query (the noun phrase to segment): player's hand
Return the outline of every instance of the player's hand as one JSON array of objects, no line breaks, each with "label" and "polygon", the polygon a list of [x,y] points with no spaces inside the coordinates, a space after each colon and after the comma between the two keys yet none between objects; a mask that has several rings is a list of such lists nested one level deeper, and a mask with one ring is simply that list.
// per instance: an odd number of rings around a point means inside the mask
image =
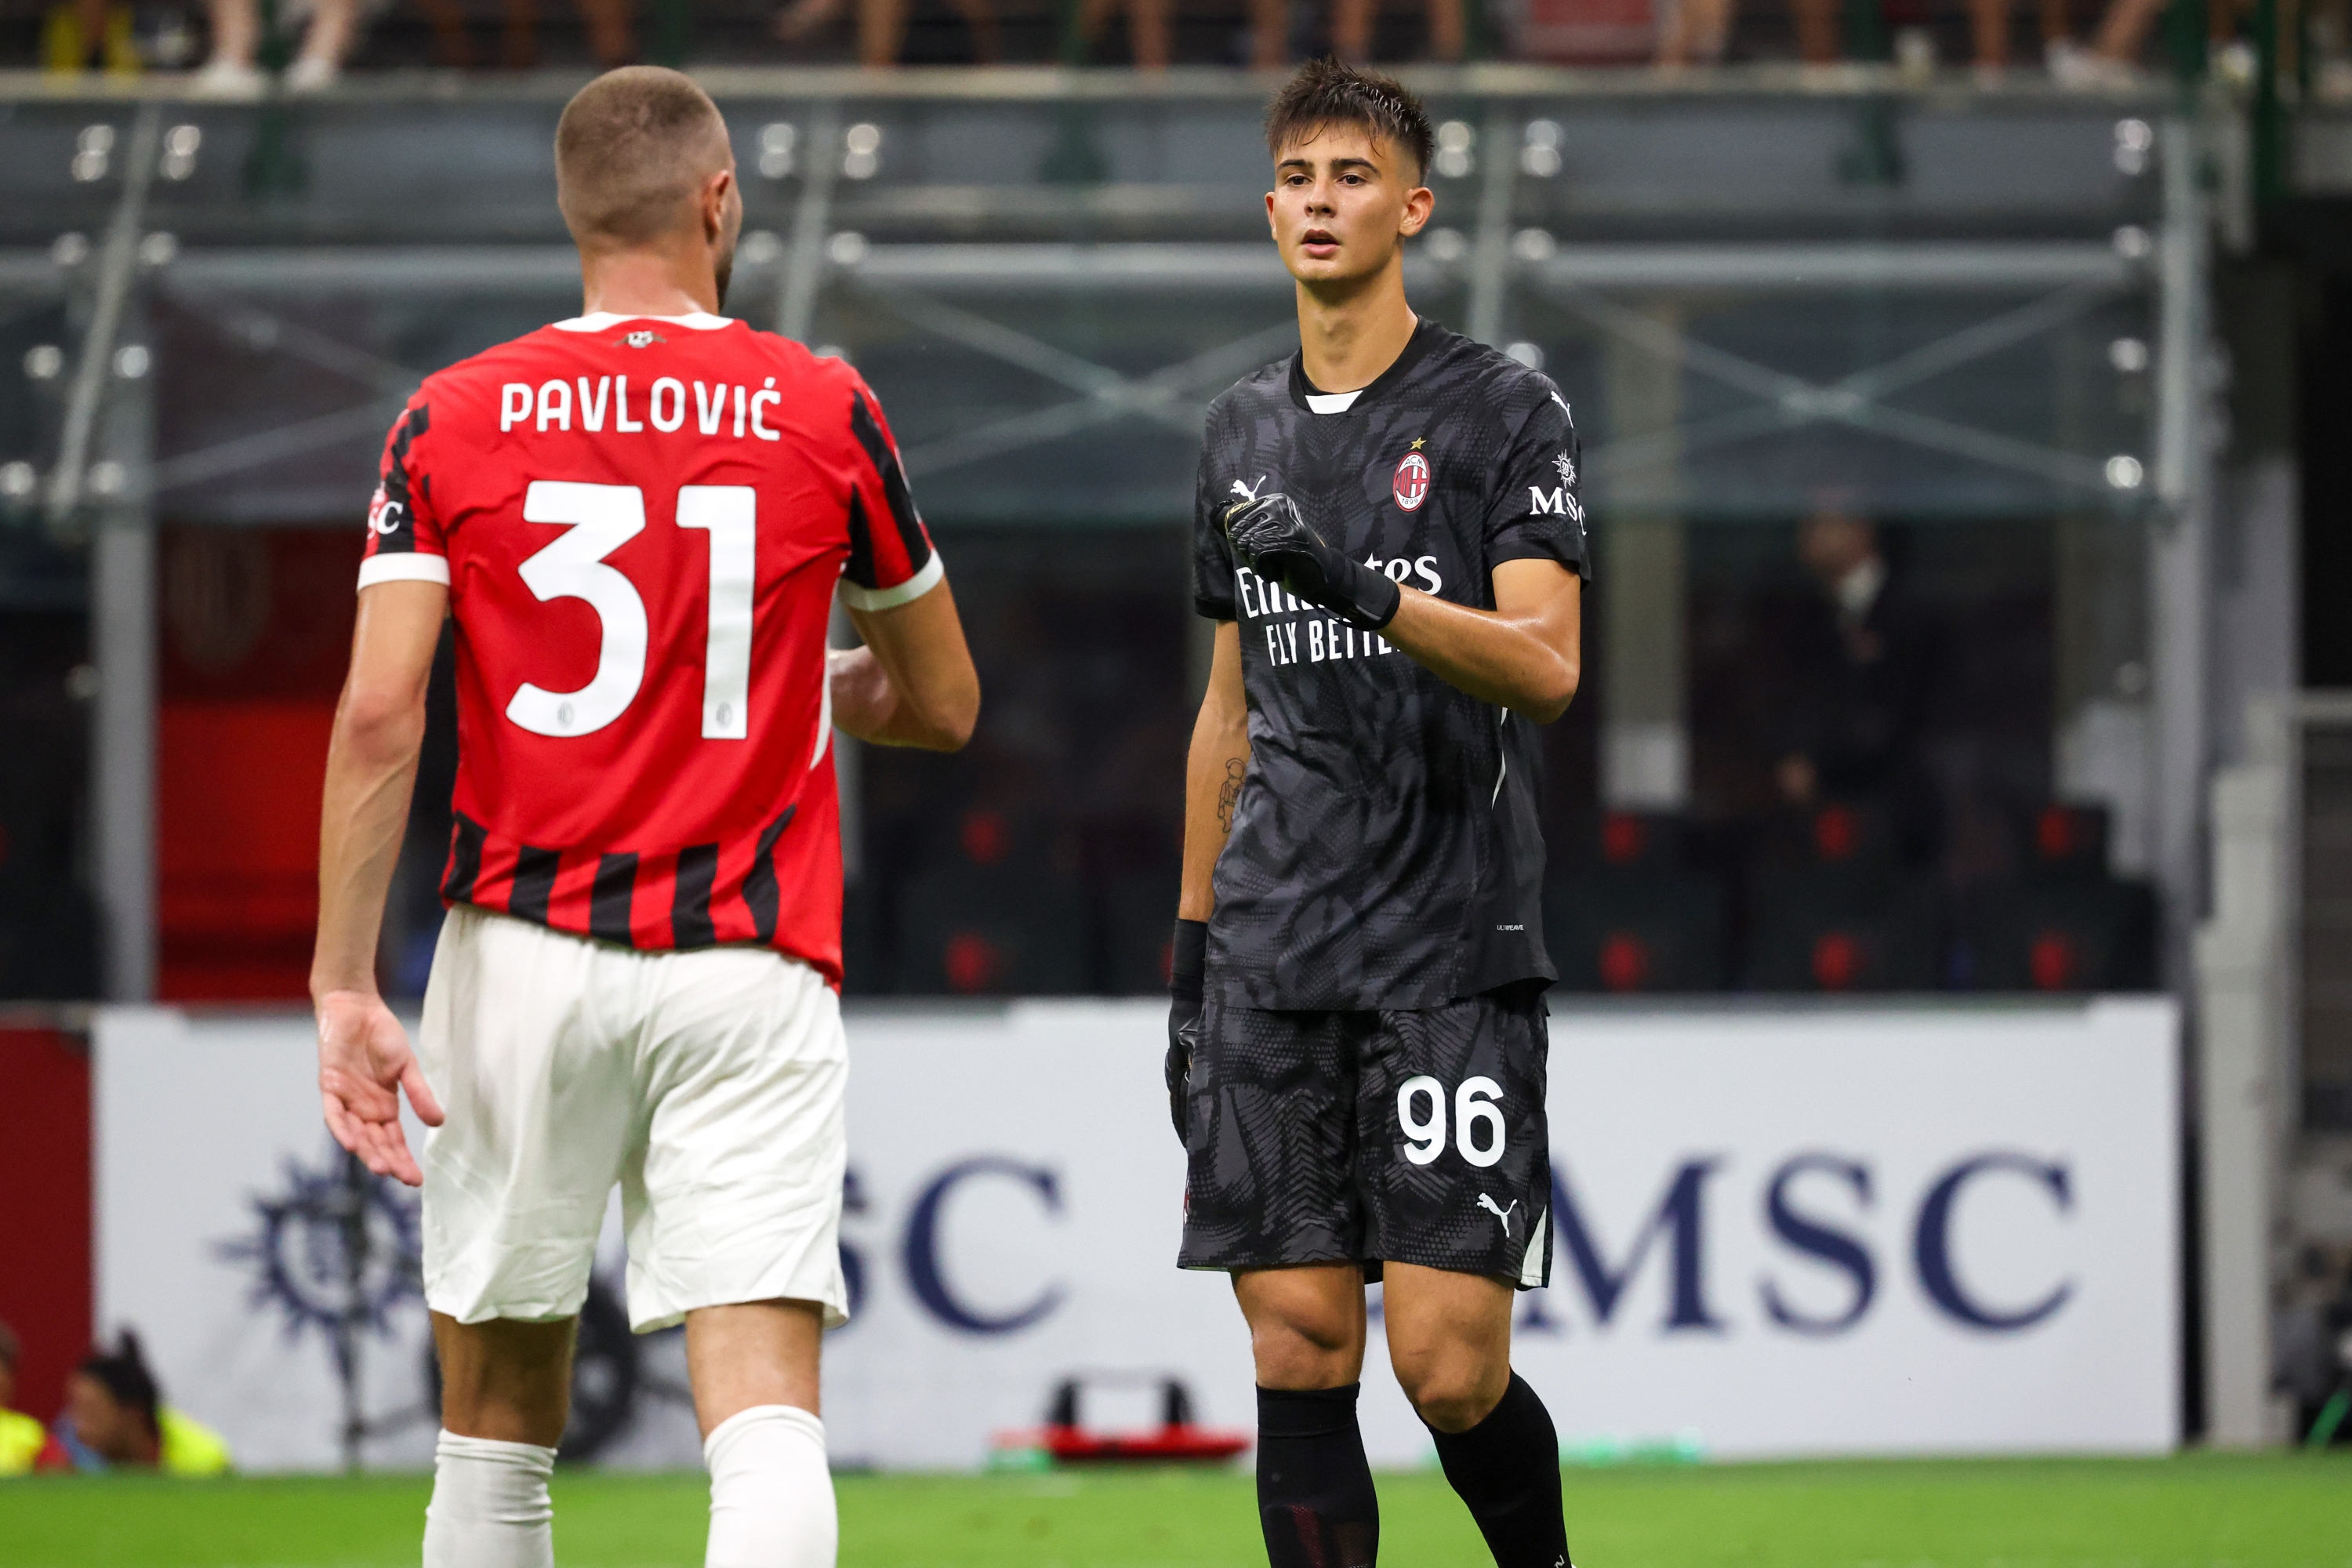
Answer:
[{"label": "player's hand", "polygon": [[400,1119],[399,1093],[404,1091],[419,1120],[431,1128],[443,1124],[444,1115],[398,1021],[378,995],[338,990],[320,996],[315,1005],[318,1026],[320,1089],[326,1122],[340,1146],[359,1157],[376,1174],[393,1176],[410,1186],[422,1186],[422,1172],[406,1143]]},{"label": "player's hand", "polygon": [[1198,995],[1190,998],[1171,997],[1169,1028],[1169,1046],[1162,1068],[1168,1092],[1171,1121],[1180,1142],[1189,1145],[1189,1081],[1192,1061],[1198,1040],[1202,1002]]},{"label": "player's hand", "polygon": [[1304,520],[1292,498],[1274,492],[1229,509],[1224,526],[1242,564],[1283,584],[1293,595],[1325,609],[1359,630],[1378,631],[1395,618],[1402,592],[1393,581],[1327,544]]},{"label": "player's hand", "polygon": [[1163,1066],[1172,1125],[1181,1142],[1189,1144],[1189,1082],[1192,1064],[1198,1043],[1205,985],[1206,921],[1177,920],[1171,959],[1169,1045]]}]

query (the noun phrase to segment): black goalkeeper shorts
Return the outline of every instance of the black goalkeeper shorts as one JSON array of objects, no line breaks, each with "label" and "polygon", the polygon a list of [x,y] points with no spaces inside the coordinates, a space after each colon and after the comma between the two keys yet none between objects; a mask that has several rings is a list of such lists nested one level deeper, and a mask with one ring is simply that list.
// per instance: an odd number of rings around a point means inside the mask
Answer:
[{"label": "black goalkeeper shorts", "polygon": [[1206,1002],[1188,1082],[1190,1121],[1186,1215],[1180,1267],[1231,1270],[1335,1261],[1360,1262],[1373,1279],[1385,1260],[1505,1279],[1526,1289],[1548,1284],[1550,1262],[1546,1016],[1542,996],[1492,994],[1416,1011],[1265,1011]]}]

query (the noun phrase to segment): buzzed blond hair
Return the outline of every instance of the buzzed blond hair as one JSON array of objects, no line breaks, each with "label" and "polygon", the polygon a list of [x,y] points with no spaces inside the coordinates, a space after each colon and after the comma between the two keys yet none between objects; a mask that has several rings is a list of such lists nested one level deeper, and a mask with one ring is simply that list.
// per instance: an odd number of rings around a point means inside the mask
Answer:
[{"label": "buzzed blond hair", "polygon": [[679,72],[659,67],[634,66],[613,70],[593,80],[572,99],[560,119],[555,145],[559,204],[574,240],[583,247],[614,248],[646,244],[686,222],[691,201],[708,176],[725,168],[730,155],[725,124],[713,101],[696,83]]}]

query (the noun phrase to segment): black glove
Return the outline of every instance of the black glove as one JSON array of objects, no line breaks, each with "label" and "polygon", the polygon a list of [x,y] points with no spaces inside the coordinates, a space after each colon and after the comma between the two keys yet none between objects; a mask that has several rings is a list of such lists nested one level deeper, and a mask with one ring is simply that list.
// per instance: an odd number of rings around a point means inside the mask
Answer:
[{"label": "black glove", "polygon": [[1207,922],[1179,919],[1175,926],[1170,987],[1171,1002],[1169,1027],[1169,1046],[1163,1070],[1170,1100],[1171,1121],[1180,1141],[1189,1142],[1189,1077],[1203,1003]]},{"label": "black glove", "polygon": [[1325,609],[1358,630],[1376,631],[1386,626],[1396,616],[1402,598],[1400,587],[1389,578],[1325,543],[1302,518],[1293,500],[1276,492],[1234,507],[1226,515],[1227,534],[1241,563],[1265,577],[1281,583],[1294,596]]}]

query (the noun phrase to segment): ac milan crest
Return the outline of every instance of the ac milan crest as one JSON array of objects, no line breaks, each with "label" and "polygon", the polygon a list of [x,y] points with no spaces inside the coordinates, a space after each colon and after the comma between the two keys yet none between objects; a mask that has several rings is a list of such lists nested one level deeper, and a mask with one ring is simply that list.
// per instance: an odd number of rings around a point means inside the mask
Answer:
[{"label": "ac milan crest", "polygon": [[1425,501],[1430,489],[1431,470],[1427,459],[1418,452],[1411,452],[1400,461],[1392,479],[1392,492],[1397,505],[1407,512],[1417,510]]}]

